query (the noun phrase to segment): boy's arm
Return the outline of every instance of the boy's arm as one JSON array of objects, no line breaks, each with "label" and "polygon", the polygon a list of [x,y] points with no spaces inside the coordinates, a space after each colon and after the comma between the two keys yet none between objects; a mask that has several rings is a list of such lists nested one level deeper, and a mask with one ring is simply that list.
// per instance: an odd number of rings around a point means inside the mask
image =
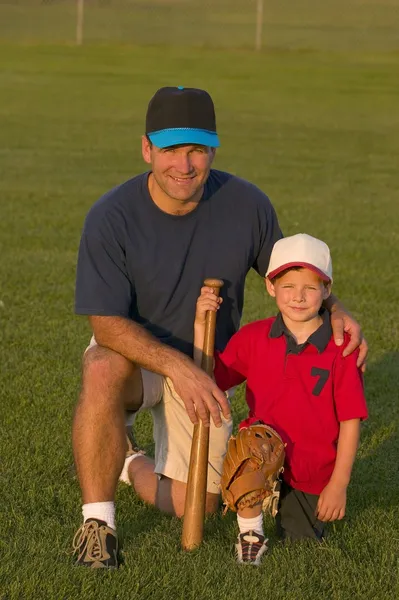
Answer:
[{"label": "boy's arm", "polygon": [[323,521],[329,521],[340,520],[345,516],[346,498],[346,492],[350,479],[353,465],[358,447],[360,431],[360,419],[352,419],[340,422],[340,431],[338,441],[336,462],[331,478],[329,482],[320,495],[317,506],[316,513],[317,518]]}]

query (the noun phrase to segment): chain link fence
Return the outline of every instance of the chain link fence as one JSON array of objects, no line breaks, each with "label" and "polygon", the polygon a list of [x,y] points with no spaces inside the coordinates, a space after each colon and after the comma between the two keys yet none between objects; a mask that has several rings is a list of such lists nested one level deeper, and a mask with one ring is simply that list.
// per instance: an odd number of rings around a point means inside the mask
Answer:
[{"label": "chain link fence", "polygon": [[390,51],[399,49],[399,0],[139,0],[0,0],[0,41],[10,41],[18,43],[113,43],[143,45],[162,45],[212,47],[320,50],[362,50]]}]

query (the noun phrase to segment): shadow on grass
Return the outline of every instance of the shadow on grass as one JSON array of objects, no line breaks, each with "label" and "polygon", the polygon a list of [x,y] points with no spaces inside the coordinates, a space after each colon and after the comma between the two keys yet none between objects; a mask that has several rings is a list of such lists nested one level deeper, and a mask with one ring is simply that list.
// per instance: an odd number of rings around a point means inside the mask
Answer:
[{"label": "shadow on grass", "polygon": [[361,439],[361,444],[355,466],[349,494],[349,504],[356,512],[376,508],[386,508],[398,506],[399,474],[397,467],[399,456],[397,405],[399,384],[399,352],[391,352],[386,354],[378,361],[369,365],[365,377],[365,389],[369,412],[369,419],[362,424]]}]

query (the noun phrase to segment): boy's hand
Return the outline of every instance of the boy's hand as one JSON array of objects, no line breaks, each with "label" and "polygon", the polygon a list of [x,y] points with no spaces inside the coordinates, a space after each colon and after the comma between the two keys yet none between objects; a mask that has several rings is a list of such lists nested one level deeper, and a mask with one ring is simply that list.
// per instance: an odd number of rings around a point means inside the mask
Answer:
[{"label": "boy's hand", "polygon": [[316,515],[318,519],[325,522],[330,521],[340,520],[345,516],[346,500],[346,494],[347,486],[333,483],[335,482],[330,481],[320,495],[316,510]]},{"label": "boy's hand", "polygon": [[213,288],[203,286],[201,289],[201,294],[198,299],[196,306],[195,325],[205,325],[206,319],[206,314],[208,310],[214,311],[218,310],[223,300],[220,296],[216,297],[213,292]]}]

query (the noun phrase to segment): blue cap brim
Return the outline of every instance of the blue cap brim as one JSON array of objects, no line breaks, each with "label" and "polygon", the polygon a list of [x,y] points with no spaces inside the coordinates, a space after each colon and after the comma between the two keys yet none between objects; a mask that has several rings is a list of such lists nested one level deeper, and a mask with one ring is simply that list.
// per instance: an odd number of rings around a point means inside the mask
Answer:
[{"label": "blue cap brim", "polygon": [[220,142],[216,132],[193,128],[171,128],[149,133],[147,134],[151,142],[156,146],[160,148],[164,148],[181,144],[195,144],[213,147],[220,147]]}]

